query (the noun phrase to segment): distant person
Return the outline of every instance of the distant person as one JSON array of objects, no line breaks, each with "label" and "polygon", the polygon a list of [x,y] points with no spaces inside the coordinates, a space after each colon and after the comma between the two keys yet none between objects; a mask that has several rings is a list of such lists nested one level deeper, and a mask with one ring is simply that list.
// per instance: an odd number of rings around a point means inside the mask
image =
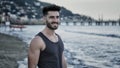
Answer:
[{"label": "distant person", "polygon": [[39,68],[67,68],[67,64],[65,60],[64,54],[63,53],[64,49],[64,45],[59,35],[58,34],[57,35],[55,31],[58,27],[60,23],[60,14],[59,16],[60,7],[55,5],[49,5],[51,6],[47,6],[43,8],[43,20],[45,21],[46,27],[33,38],[30,44],[28,55],[28,68],[36,68],[37,65],[38,67]]},{"label": "distant person", "polygon": [[5,24],[5,17],[4,12],[1,17],[1,20],[2,24]]},{"label": "distant person", "polygon": [[8,29],[9,29],[10,25],[10,15],[7,15],[5,21],[5,30]]}]

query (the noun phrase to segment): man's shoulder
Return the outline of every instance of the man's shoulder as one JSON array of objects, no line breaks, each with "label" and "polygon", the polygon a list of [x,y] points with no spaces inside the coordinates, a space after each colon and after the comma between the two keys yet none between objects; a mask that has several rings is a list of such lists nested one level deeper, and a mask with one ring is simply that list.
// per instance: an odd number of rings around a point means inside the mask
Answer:
[{"label": "man's shoulder", "polygon": [[59,34],[55,33],[57,36],[57,37],[61,39],[61,36]]},{"label": "man's shoulder", "polygon": [[35,36],[31,41],[30,46],[39,47],[41,47],[43,42],[40,36]]},{"label": "man's shoulder", "polygon": [[39,43],[42,42],[42,38],[39,36],[35,36],[32,40],[31,42],[35,43]]}]

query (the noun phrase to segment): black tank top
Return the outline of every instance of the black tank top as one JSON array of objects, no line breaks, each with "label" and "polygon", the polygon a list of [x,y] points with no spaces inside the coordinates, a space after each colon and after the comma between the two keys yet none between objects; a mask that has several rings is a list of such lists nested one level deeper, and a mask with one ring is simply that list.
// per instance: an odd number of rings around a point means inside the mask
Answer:
[{"label": "black tank top", "polygon": [[58,37],[58,42],[53,42],[48,39],[44,34],[40,32],[40,33],[37,34],[37,36],[40,36],[43,40],[46,46],[45,50],[41,51],[40,54],[38,63],[38,67],[41,68],[62,68],[62,54],[64,49],[64,45],[60,37],[56,34]]}]

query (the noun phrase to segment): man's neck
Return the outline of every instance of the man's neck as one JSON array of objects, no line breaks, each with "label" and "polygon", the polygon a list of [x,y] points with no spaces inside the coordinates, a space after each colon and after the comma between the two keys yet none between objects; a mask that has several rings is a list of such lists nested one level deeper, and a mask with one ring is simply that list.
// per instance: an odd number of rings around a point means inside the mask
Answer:
[{"label": "man's neck", "polygon": [[46,27],[42,32],[47,35],[50,36],[56,35],[55,34],[55,30],[52,30]]}]

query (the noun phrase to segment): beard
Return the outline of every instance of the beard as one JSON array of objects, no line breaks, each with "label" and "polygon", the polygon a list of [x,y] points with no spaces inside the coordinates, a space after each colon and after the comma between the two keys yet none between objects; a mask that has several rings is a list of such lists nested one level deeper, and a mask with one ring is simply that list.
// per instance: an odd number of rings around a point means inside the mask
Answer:
[{"label": "beard", "polygon": [[[54,22],[48,23],[50,22],[46,21],[46,24],[49,29],[54,30],[58,29],[59,22],[58,24],[58,22]],[[57,24],[57,26],[52,26],[53,24]]]}]

